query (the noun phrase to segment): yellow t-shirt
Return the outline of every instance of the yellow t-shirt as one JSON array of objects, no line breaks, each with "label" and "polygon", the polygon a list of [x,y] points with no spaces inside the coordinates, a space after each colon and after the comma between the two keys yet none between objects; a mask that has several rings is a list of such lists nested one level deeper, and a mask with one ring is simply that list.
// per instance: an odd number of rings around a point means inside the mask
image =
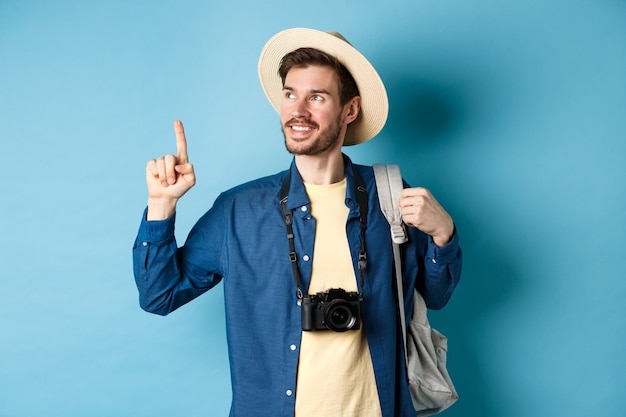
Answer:
[{"label": "yellow t-shirt", "polygon": [[[315,416],[334,417],[381,417],[381,411],[370,352],[365,333],[361,324],[361,329],[342,332],[327,330],[302,332],[301,348],[299,358],[296,397],[296,417],[311,417]],[[339,183],[328,185],[304,184],[311,203],[311,213],[316,221],[316,232],[309,294],[326,291],[331,288],[342,288],[347,291],[357,291],[357,284],[346,234],[346,222],[349,210],[345,204],[346,184],[345,179]]]}]

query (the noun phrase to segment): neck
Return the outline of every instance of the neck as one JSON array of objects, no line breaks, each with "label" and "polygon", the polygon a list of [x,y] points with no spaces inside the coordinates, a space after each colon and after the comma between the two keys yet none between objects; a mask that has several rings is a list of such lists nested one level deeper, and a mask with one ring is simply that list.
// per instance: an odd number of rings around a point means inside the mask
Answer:
[{"label": "neck", "polygon": [[333,184],[343,180],[345,176],[344,171],[344,165],[343,156],[340,152],[320,158],[316,156],[304,155],[296,155],[295,162],[299,172],[304,182],[317,185],[324,185]]}]

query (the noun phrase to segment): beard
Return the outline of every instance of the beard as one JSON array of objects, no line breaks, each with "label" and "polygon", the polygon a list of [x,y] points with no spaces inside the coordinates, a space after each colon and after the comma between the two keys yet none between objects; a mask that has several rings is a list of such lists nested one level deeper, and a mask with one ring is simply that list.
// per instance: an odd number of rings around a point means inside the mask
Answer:
[{"label": "beard", "polygon": [[286,127],[293,123],[303,123],[319,129],[319,125],[311,120],[302,118],[300,119],[292,119],[280,127],[285,140],[285,146],[288,152],[294,155],[308,155],[306,156],[318,155],[325,152],[334,147],[339,139],[341,128],[341,114],[337,119],[325,129],[318,132],[316,136],[303,142],[289,141],[285,132]]}]

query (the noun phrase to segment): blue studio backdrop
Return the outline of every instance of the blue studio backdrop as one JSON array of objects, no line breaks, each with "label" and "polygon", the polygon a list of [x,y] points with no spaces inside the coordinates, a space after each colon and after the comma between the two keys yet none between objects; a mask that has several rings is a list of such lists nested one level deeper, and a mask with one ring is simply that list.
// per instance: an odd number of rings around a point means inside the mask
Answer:
[{"label": "blue studio backdrop", "polygon": [[445,310],[431,313],[431,322],[449,336],[449,368],[461,398],[444,416],[519,417],[585,416],[622,417],[626,408],[626,209],[624,160],[626,156],[626,2],[619,0],[514,0],[319,1],[308,4],[276,1],[78,1],[0,0],[0,134],[2,149],[0,203],[0,417],[225,416],[231,397],[221,285],[165,318],[140,311],[132,273],[131,248],[146,199],[144,172],[146,160],[175,150],[172,122],[179,118],[185,123],[191,160],[195,163],[198,183],[179,205],[176,233],[180,241],[221,191],[247,180],[284,170],[292,160],[284,149],[277,117],[260,89],[256,66],[261,47],[274,33],[293,26],[340,30],[375,65],[388,88],[391,115],[381,135],[366,144],[344,149],[357,163],[399,163],[408,181],[429,188],[456,220],[465,256],[462,281]]}]

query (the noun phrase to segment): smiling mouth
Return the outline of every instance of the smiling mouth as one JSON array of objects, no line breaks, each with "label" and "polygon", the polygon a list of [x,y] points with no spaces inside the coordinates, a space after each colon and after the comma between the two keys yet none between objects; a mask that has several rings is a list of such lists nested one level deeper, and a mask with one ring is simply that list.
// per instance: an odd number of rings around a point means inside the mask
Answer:
[{"label": "smiling mouth", "polygon": [[314,122],[310,120],[296,119],[291,119],[284,125],[295,132],[307,133],[319,128],[318,125]]},{"label": "smiling mouth", "polygon": [[305,132],[312,131],[313,129],[313,128],[309,126],[293,125],[291,126],[290,126],[292,130],[300,132]]}]

